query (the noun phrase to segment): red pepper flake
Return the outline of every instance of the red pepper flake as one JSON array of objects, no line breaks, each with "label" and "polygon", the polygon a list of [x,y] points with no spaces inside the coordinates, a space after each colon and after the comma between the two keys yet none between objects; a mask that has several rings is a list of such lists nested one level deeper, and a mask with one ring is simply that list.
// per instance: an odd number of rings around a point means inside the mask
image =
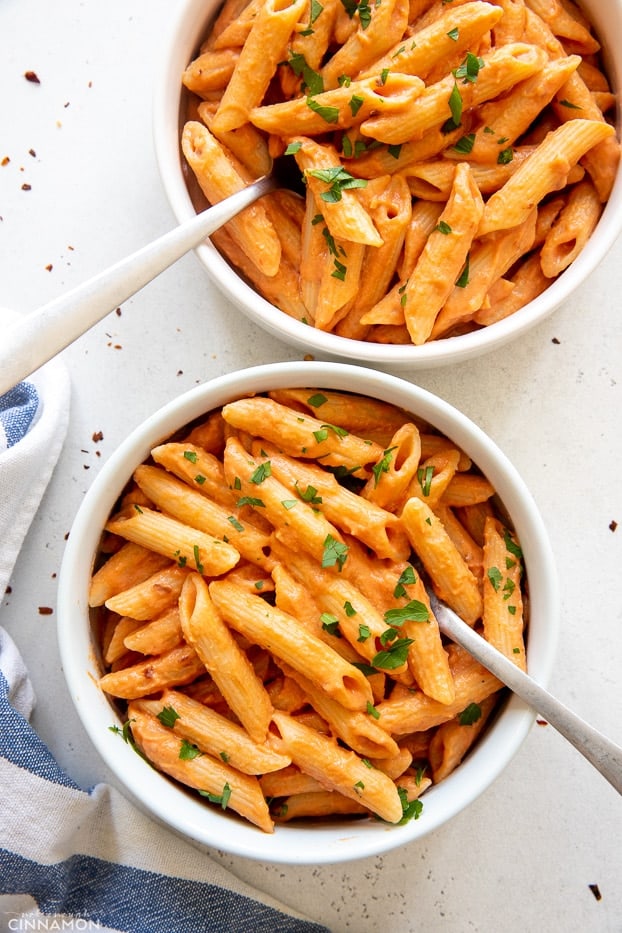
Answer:
[{"label": "red pepper flake", "polygon": [[12,587],[9,585],[8,584],[5,590],[5,595],[10,595],[12,592]]},{"label": "red pepper flake", "polygon": [[122,311],[120,307],[118,307],[115,309],[115,313],[118,317],[122,316]]},{"label": "red pepper flake", "polygon": [[618,523],[616,520],[612,520],[609,525],[609,529],[613,532],[617,531]]},{"label": "red pepper flake", "polygon": [[553,337],[551,342],[554,344],[558,345],[560,344],[560,340],[556,337]]},{"label": "red pepper flake", "polygon": [[24,74],[25,79],[32,83],[39,84],[41,83],[39,78],[37,74],[32,70],[27,70]]},{"label": "red pepper flake", "polygon": [[47,271],[51,272],[53,268],[53,265],[50,263],[45,266],[46,271]]},{"label": "red pepper flake", "polygon": [[546,720],[542,719],[536,719],[537,726],[538,725],[543,726],[547,726],[548,724],[548,722]]},{"label": "red pepper flake", "polygon": [[602,896],[598,884],[589,884],[588,887],[592,892],[596,900],[598,901],[602,900]]},{"label": "red pepper flake", "polygon": [[100,430],[101,431],[94,432],[92,436],[93,443],[97,443],[103,440],[104,438],[103,432]]},{"label": "red pepper flake", "polygon": [[10,157],[8,156],[4,156],[0,164],[3,166],[5,166],[9,164],[10,162]]},{"label": "red pepper flake", "polygon": [[39,614],[42,615],[49,615],[53,614],[53,609],[50,607],[44,606],[40,606],[38,609]]},{"label": "red pepper flake", "polygon": [[25,191],[29,191],[31,190],[31,186],[29,183],[25,183],[20,187]]},{"label": "red pepper flake", "polygon": [[28,151],[31,156],[35,158],[36,158],[36,151],[32,148],[31,147]]}]

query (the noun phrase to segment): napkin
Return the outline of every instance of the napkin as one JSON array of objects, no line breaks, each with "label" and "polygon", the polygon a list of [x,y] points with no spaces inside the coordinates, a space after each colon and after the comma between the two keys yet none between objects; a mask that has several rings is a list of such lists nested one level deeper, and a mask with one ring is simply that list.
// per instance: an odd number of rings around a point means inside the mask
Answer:
[{"label": "napkin", "polygon": [[[28,721],[36,701],[28,673],[13,639],[0,627],[0,930],[94,930],[104,933],[327,933],[326,928],[241,881],[199,848],[154,822],[105,782],[84,791],[63,771]],[[22,544],[56,464],[66,434],[69,408],[69,378],[60,360],[52,360],[34,376],[0,398],[0,592],[4,592]]]}]

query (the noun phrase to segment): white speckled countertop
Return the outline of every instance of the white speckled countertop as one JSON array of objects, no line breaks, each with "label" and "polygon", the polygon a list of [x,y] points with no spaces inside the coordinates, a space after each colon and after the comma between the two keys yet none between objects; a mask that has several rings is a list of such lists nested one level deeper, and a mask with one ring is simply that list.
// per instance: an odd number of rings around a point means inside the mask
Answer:
[{"label": "white speckled countertop", "polygon": [[[11,160],[0,166],[0,304],[29,312],[167,230],[174,223],[158,177],[151,137],[151,95],[159,48],[170,27],[174,4],[161,0],[2,0],[0,7],[0,160]],[[503,933],[622,930],[622,805],[617,793],[550,727],[536,725],[508,769],[470,809],[424,840],[382,857],[331,867],[268,866],[214,852],[214,856],[240,876],[341,933],[429,931]],[[417,373],[411,379],[460,407],[496,440],[521,472],[546,519],[558,569],[562,598],[561,639],[551,686],[561,699],[618,741],[622,741],[620,694],[622,655],[622,239],[574,298],[519,343],[455,368]],[[0,623],[13,636],[27,663],[38,698],[33,723],[62,765],[83,787],[111,779],[86,737],[68,696],[58,657],[54,614],[40,614],[39,606],[55,607],[58,571],[71,521],[97,470],[132,427],[169,398],[213,376],[244,366],[302,356],[251,325],[215,290],[191,254],[64,352],[73,384],[71,423],[60,462],[27,538],[8,593],[1,598]],[[40,85],[24,80],[28,69],[38,73]]]}]

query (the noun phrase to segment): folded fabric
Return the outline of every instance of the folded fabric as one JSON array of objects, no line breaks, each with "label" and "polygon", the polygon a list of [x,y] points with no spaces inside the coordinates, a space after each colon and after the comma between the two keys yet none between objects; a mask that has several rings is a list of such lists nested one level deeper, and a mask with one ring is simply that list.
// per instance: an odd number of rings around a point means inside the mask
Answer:
[{"label": "folded fabric", "polygon": [[[70,403],[70,380],[65,366],[60,359],[54,359],[26,380],[0,397],[0,592],[4,593],[25,537],[42,498],[60,454],[67,432]],[[0,328],[15,317],[14,313],[0,308]]]},{"label": "folded fabric", "polygon": [[[51,929],[97,930],[101,933],[313,933],[328,933],[325,928],[239,880],[196,846],[175,835],[139,811],[111,786],[101,783],[85,792],[64,772],[28,721],[36,700],[26,668],[13,640],[0,626],[0,930]],[[60,360],[54,360],[0,399],[0,592],[4,592],[25,537],[59,457],[67,429],[69,406],[69,378]]]},{"label": "folded fabric", "polygon": [[236,878],[202,851],[153,822],[108,785],[100,784],[85,793],[64,773],[26,720],[32,700],[25,671],[12,639],[0,629],[0,785],[2,796],[0,820],[0,918],[5,917],[5,929],[87,929],[132,933],[327,933],[326,928],[305,918]]}]

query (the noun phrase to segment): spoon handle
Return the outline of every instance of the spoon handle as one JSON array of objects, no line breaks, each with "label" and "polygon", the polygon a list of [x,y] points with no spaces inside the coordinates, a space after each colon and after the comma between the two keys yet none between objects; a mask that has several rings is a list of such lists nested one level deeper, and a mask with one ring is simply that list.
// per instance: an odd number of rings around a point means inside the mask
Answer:
[{"label": "spoon handle", "polygon": [[477,660],[531,707],[538,712],[561,734],[603,775],[618,792],[622,795],[622,748],[603,735],[569,709],[472,629],[449,608],[435,599],[431,599],[433,611],[442,632],[464,648]]},{"label": "spoon handle", "polygon": [[0,352],[0,395],[7,391],[62,350],[167,268],[242,210],[276,186],[272,176],[266,176],[195,216],[63,295],[21,318],[3,334]]}]

